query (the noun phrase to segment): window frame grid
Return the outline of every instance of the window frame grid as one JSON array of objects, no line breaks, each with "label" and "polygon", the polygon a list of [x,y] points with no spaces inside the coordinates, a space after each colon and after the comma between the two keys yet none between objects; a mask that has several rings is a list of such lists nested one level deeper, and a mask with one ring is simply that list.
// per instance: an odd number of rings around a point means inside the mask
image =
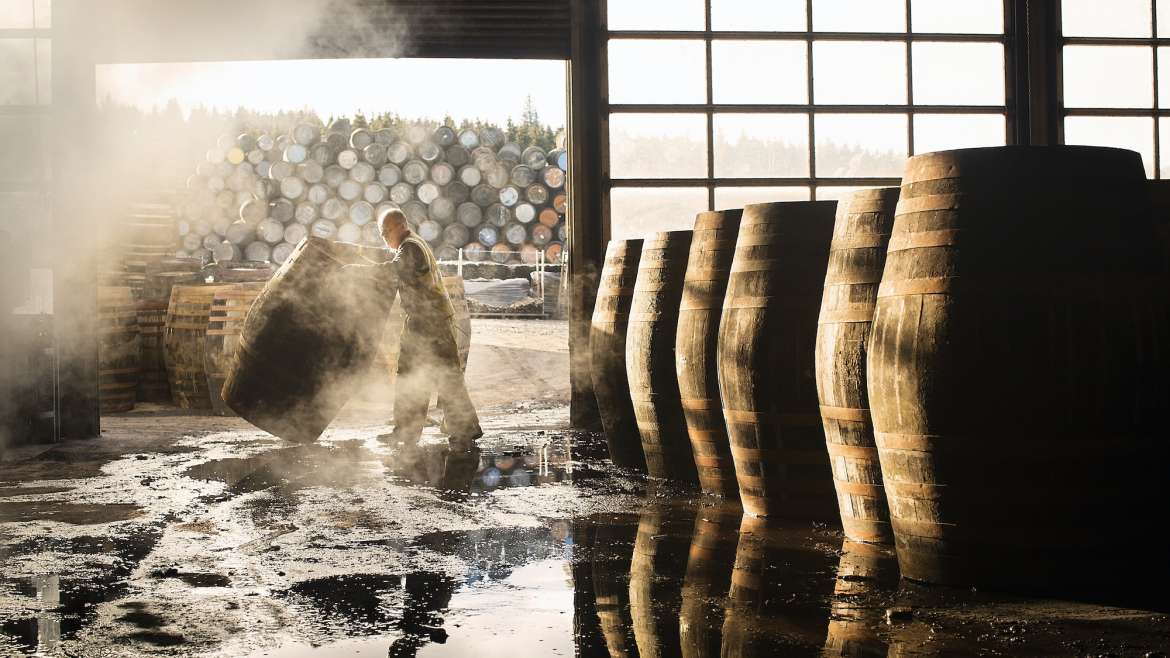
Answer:
[{"label": "window frame grid", "polygon": [[[1005,144],[1015,143],[1014,121],[1016,117],[1013,0],[1003,0],[1003,32],[995,34],[975,34],[912,32],[912,0],[905,0],[906,32],[857,32],[817,31],[813,29],[813,0],[805,0],[806,29],[802,31],[748,31],[712,29],[712,0],[704,0],[704,30],[609,30],[607,16],[603,15],[603,83],[608,84],[608,45],[611,40],[675,40],[704,41],[706,57],[705,83],[706,103],[609,103],[608,86],[602,90],[603,213],[610,219],[610,191],[615,188],[671,187],[706,188],[709,210],[715,210],[715,189],[722,187],[808,187],[811,200],[816,200],[818,187],[863,187],[899,185],[898,177],[824,177],[816,175],[816,121],[817,114],[886,114],[907,116],[907,156],[915,153],[914,119],[917,115],[966,114],[1001,116],[1005,120]],[[612,114],[643,114],[702,114],[706,116],[707,161],[706,178],[613,178],[610,173],[609,118]],[[808,118],[808,137],[809,175],[801,177],[719,177],[715,175],[714,117],[718,113],[739,114],[805,114]],[[805,42],[808,103],[768,104],[714,103],[713,95],[712,48],[716,40],[771,42]],[[893,42],[905,44],[906,104],[818,104],[815,99],[813,43],[825,41],[852,42]],[[1004,86],[1004,105],[949,105],[915,104],[913,88],[913,45],[917,42],[971,43],[997,43],[1003,46]]]},{"label": "window frame grid", "polygon": [[[1153,123],[1153,179],[1162,179],[1162,154],[1160,119],[1170,118],[1170,107],[1162,108],[1159,90],[1159,47],[1170,47],[1170,37],[1158,37],[1158,0],[1148,0],[1150,7],[1150,37],[1099,37],[1065,36],[1063,32],[1062,2],[1055,3],[1054,21],[1058,31],[1059,56],[1055,58],[1057,102],[1061,118],[1057,126],[1059,143],[1065,144],[1065,120],[1070,117],[1137,118],[1150,118]],[[1152,63],[1152,103],[1151,108],[1067,107],[1064,98],[1064,50],[1065,46],[1137,46],[1150,48]]]}]

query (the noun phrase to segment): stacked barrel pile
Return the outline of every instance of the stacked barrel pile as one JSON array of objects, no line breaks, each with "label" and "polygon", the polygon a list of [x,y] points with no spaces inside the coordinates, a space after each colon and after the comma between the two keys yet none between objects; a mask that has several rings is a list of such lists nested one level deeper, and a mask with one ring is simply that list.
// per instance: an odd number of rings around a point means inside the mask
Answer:
[{"label": "stacked barrel pile", "polygon": [[1125,150],[1091,147],[1004,147],[923,154],[908,160],[902,187],[857,191],[838,202],[780,202],[699,215],[694,229],[611,243],[601,279],[592,331],[593,378],[613,461],[667,481],[700,486],[705,493],[739,498],[746,513],[755,516],[841,521],[848,541],[895,548],[903,576],[926,582],[984,586],[1036,593],[1078,590],[1102,593],[1127,583],[1170,582],[1169,565],[1126,560],[1124,547],[1155,543],[1165,517],[1158,488],[1168,474],[1163,415],[1170,402],[1170,303],[1165,245],[1158,241],[1151,203],[1161,192],[1146,181],[1139,155]]},{"label": "stacked barrel pile", "polygon": [[415,231],[432,245],[439,260],[455,260],[461,248],[465,258],[474,261],[516,262],[559,261],[565,238],[567,153],[561,148],[548,152],[537,146],[507,142],[503,131],[493,128],[458,131],[444,124],[433,130],[415,124],[400,135],[390,129],[370,130],[341,119],[324,129],[308,123],[297,124],[288,134],[247,133],[221,137],[186,182],[188,194],[178,222],[179,255],[224,261],[247,260],[283,263],[306,235],[368,246],[382,246],[375,221],[379,211],[390,204],[402,207]]}]

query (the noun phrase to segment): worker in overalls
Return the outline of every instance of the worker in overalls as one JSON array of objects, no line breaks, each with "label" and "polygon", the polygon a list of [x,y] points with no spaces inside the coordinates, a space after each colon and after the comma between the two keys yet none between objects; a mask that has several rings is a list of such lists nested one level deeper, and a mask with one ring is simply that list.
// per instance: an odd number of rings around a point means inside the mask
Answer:
[{"label": "worker in overalls", "polygon": [[482,435],[477,414],[467,391],[455,336],[454,310],[443,285],[441,272],[429,245],[409,228],[405,214],[395,207],[383,211],[378,218],[380,232],[387,245],[396,250],[395,258],[380,267],[397,282],[401,302],[406,318],[401,338],[397,374],[394,415],[395,425],[390,441],[399,443],[407,454],[414,452],[426,421],[430,398],[436,390],[444,413],[444,428],[449,436],[450,451],[454,454],[475,452],[475,440]]}]

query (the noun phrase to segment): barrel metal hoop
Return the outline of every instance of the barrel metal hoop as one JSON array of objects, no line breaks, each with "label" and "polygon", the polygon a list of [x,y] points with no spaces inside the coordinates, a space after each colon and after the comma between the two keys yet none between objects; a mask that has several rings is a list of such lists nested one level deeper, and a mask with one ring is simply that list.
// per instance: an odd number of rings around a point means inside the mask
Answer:
[{"label": "barrel metal hoop", "polygon": [[818,320],[818,324],[830,324],[863,323],[872,322],[876,306],[876,304],[864,304],[845,308],[831,309],[823,309]]},{"label": "barrel metal hoop", "polygon": [[959,284],[959,277],[930,277],[893,281],[883,281],[880,285],[877,298],[930,294],[951,294]]},{"label": "barrel metal hoop", "polygon": [[744,423],[755,423],[773,421],[783,425],[803,427],[821,427],[821,417],[817,414],[766,412],[728,409],[724,408],[723,412],[727,422]]},{"label": "barrel metal hoop", "polygon": [[684,398],[680,400],[683,408],[691,410],[712,410],[721,408],[721,404],[720,400],[708,398]]},{"label": "barrel metal hoop", "polygon": [[871,419],[869,408],[854,408],[820,405],[820,411],[821,417],[825,419],[829,419],[870,423]]},{"label": "barrel metal hoop", "polygon": [[729,273],[747,272],[770,271],[774,270],[776,264],[781,262],[781,259],[740,259],[736,258],[733,262]]},{"label": "barrel metal hoop", "polygon": [[830,246],[830,251],[843,251],[868,248],[879,248],[885,246],[890,238],[890,234],[855,234],[834,238]]},{"label": "barrel metal hoop", "polygon": [[945,229],[941,230],[926,231],[895,234],[891,239],[886,253],[891,253],[914,249],[953,246],[957,244],[960,233],[960,229]]},{"label": "barrel metal hoop", "polygon": [[964,196],[960,194],[931,194],[917,197],[900,197],[895,212],[896,216],[912,213],[958,209]]},{"label": "barrel metal hoop", "polygon": [[842,273],[835,275],[826,276],[825,287],[849,285],[879,284],[882,278],[882,271],[874,272],[858,272]]},{"label": "barrel metal hoop", "polygon": [[830,442],[826,442],[827,450],[830,456],[838,456],[856,459],[870,459],[877,461],[879,457],[877,448],[873,446],[865,446],[849,445]]},{"label": "barrel metal hoop", "polygon": [[880,484],[866,483],[841,480],[834,478],[834,485],[838,493],[842,493],[852,495],[866,496],[875,498],[884,497],[884,487]]}]

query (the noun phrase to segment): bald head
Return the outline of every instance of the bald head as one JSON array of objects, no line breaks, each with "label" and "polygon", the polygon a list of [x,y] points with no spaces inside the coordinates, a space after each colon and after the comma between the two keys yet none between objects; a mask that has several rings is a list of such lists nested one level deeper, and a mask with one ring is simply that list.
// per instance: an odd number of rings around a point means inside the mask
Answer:
[{"label": "bald head", "polygon": [[381,236],[390,247],[397,249],[409,231],[407,219],[402,210],[396,207],[391,207],[380,213],[377,220]]}]

